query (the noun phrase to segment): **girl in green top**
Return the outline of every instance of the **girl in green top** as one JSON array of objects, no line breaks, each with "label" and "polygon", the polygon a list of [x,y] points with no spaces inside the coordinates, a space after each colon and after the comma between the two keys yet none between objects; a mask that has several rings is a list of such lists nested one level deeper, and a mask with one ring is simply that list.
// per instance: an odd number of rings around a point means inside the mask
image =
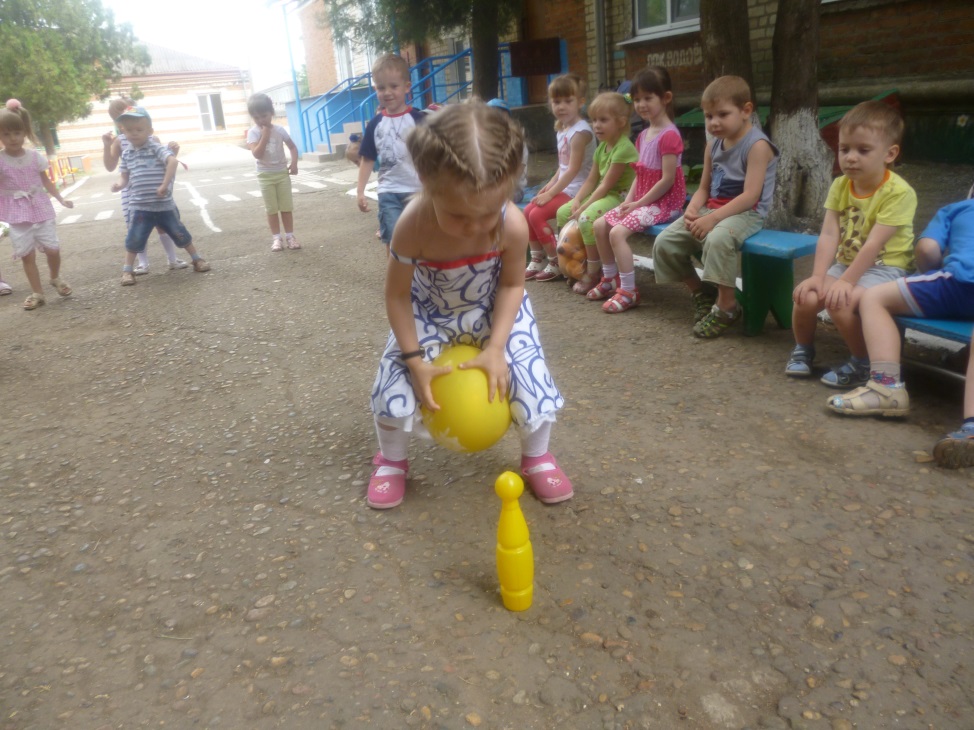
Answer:
[{"label": "girl in green top", "polygon": [[584,296],[602,277],[602,268],[593,227],[595,221],[620,204],[627,194],[635,175],[633,164],[638,160],[638,153],[629,138],[631,107],[625,97],[616,92],[605,92],[598,95],[588,107],[588,113],[598,144],[594,156],[594,163],[587,179],[571,201],[560,207],[557,213],[557,223],[560,229],[570,220],[577,221],[586,250],[587,270],[583,278],[574,284],[573,291]]}]

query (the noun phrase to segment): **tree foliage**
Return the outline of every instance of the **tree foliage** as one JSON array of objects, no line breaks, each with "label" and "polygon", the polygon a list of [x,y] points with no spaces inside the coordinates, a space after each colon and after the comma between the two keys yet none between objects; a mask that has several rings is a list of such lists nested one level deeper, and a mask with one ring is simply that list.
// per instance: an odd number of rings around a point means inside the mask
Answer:
[{"label": "tree foliage", "polygon": [[334,39],[371,47],[381,52],[396,50],[401,44],[412,43],[420,44],[428,40],[457,32],[472,33],[474,60],[474,93],[486,98],[495,97],[497,90],[497,67],[496,50],[500,33],[508,27],[520,11],[522,0],[322,0],[326,8],[328,20]]},{"label": "tree foliage", "polygon": [[0,5],[0,98],[18,98],[31,113],[49,153],[53,152],[49,129],[60,122],[85,117],[90,113],[92,97],[103,99],[109,94],[111,84],[121,78],[124,63],[130,64],[131,72],[139,73],[148,66],[150,59],[145,47],[138,44],[129,24],[115,25],[114,12],[103,7],[100,0],[1,0]]}]

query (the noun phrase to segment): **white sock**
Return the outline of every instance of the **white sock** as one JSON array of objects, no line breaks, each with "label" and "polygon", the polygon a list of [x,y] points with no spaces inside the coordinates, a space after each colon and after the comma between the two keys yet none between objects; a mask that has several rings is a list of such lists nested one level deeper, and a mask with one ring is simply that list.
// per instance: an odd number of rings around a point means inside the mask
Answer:
[{"label": "white sock", "polygon": [[[375,422],[380,454],[387,460],[396,462],[407,460],[410,435],[400,426],[406,419],[376,418]],[[403,474],[404,470],[400,468],[387,466],[380,466],[376,471],[376,476],[383,476],[395,474]],[[381,426],[393,426],[392,430]]]},{"label": "white sock", "polygon": [[627,291],[631,292],[635,291],[635,271],[627,273],[620,272],[619,275],[621,288]]},{"label": "white sock", "polygon": [[174,241],[168,234],[159,232],[159,239],[164,249],[170,264],[171,263],[175,263],[177,259],[177,250]]},{"label": "white sock", "polygon": [[610,279],[614,279],[618,274],[618,269],[616,263],[609,264],[604,262],[602,266],[603,274],[603,278]]},{"label": "white sock", "polygon": [[138,265],[144,268],[148,268],[149,264],[149,259],[148,261],[147,253],[143,250],[137,254],[138,261]]},{"label": "white sock", "polygon": [[538,426],[536,429],[528,433],[524,429],[520,429],[519,433],[521,441],[522,456],[527,457],[539,457],[545,455],[548,451],[552,422],[548,421]]}]

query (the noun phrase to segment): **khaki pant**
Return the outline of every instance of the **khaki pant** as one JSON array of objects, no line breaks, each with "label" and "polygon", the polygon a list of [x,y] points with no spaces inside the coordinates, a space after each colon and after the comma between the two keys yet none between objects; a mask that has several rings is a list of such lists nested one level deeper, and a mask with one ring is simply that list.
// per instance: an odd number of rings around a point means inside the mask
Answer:
[{"label": "khaki pant", "polygon": [[[693,258],[699,259],[703,265],[703,281],[722,286],[735,287],[739,264],[739,253],[744,241],[763,227],[764,219],[754,211],[746,211],[719,222],[701,242],[686,227],[684,218],[680,217],[666,228],[656,239],[653,250],[655,278],[658,283],[669,283],[683,281],[694,274]],[[710,214],[712,210],[703,207],[702,215]]]}]

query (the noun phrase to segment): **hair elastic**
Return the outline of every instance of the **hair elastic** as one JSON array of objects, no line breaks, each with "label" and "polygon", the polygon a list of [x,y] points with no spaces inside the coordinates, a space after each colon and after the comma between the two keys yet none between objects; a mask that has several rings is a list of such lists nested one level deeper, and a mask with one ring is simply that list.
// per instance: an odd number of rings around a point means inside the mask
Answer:
[{"label": "hair elastic", "polygon": [[412,351],[401,354],[400,358],[404,361],[413,358],[422,356],[424,354],[424,350],[420,349],[418,350]]}]

